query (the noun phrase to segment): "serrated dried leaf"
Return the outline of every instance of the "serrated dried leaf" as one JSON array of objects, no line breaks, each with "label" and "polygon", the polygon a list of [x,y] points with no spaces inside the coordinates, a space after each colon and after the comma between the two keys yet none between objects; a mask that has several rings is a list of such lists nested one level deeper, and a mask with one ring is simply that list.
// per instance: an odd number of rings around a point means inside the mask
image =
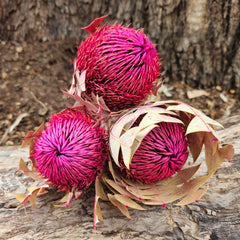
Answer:
[{"label": "serrated dried leaf", "polygon": [[135,138],[131,147],[131,160],[136,151],[139,147],[142,141],[147,134],[156,127],[158,126],[156,125],[153,125],[149,126],[143,129],[137,133]]},{"label": "serrated dried leaf", "polygon": [[27,215],[26,208],[28,202],[32,205],[35,210],[36,208],[36,201],[39,191],[43,188],[45,187],[37,187],[33,186],[35,187],[30,187],[27,189],[31,192],[30,193],[26,195],[17,193],[14,193],[15,196],[17,200],[21,202],[24,206],[25,212]]},{"label": "serrated dried leaf", "polygon": [[129,212],[127,207],[118,201],[114,196],[115,195],[108,194],[108,197],[111,203],[120,210],[123,215],[130,219],[131,219]]},{"label": "serrated dried leaf", "polygon": [[68,192],[64,197],[57,201],[56,202],[56,203],[60,203],[64,202],[64,204],[59,204],[61,205],[57,204],[54,204],[55,207],[68,207],[74,195],[74,192]]},{"label": "serrated dried leaf", "polygon": [[21,148],[23,148],[29,144],[33,137],[34,131],[29,131],[25,137],[23,139],[21,146]]},{"label": "serrated dried leaf", "polygon": [[118,184],[112,180],[111,179],[107,179],[105,180],[108,185],[110,185],[111,188],[115,189],[118,194],[120,194],[133,198],[135,198],[134,195],[133,195],[129,192],[122,186],[119,184]]},{"label": "serrated dried leaf", "polygon": [[19,169],[17,169],[25,174],[29,174],[28,175],[35,180],[39,180],[40,178],[39,173],[37,171],[33,171],[28,168],[26,164],[22,158],[20,158],[19,165]]},{"label": "serrated dried leaf", "polygon": [[176,118],[169,116],[167,116],[163,114],[159,114],[152,111],[150,112],[149,112],[144,116],[139,125],[140,128],[144,128],[149,126],[153,124],[155,124],[161,122],[166,122],[179,123],[183,124],[184,123],[180,120]]},{"label": "serrated dried leaf", "polygon": [[31,186],[33,187],[29,187],[26,189],[30,192],[28,193],[31,193],[35,191],[40,189],[42,187],[36,186]]},{"label": "serrated dried leaf", "polygon": [[171,186],[175,186],[180,185],[187,182],[190,178],[191,179],[198,170],[200,166],[200,164],[198,165],[189,167],[181,170],[176,174],[170,178],[168,178],[164,180],[160,181],[156,183],[157,187],[158,185]]},{"label": "serrated dried leaf", "polygon": [[27,166],[23,159],[21,158],[20,157],[19,164],[19,169],[18,170],[24,173],[30,172],[31,171]]},{"label": "serrated dried leaf", "polygon": [[170,103],[171,107],[173,105],[177,105],[181,103],[181,102],[174,100],[164,100],[162,101],[156,101],[150,105],[153,106],[159,106],[157,107],[161,106],[165,107],[169,105]]},{"label": "serrated dried leaf", "polygon": [[38,194],[38,193],[40,189],[40,186],[39,188],[35,188],[32,192],[30,192],[28,199],[28,200],[34,209],[36,210],[36,201]]},{"label": "serrated dried leaf", "polygon": [[96,229],[96,224],[101,221],[104,221],[102,216],[101,209],[99,203],[99,198],[96,194],[95,196],[94,205],[94,219],[93,228]]},{"label": "serrated dried leaf", "polygon": [[129,170],[129,168],[131,161],[132,157],[132,153],[131,146],[133,145],[134,139],[135,139],[137,134],[140,130],[140,128],[138,127],[133,127],[123,134],[120,138],[121,144],[121,148],[123,159],[124,164]]},{"label": "serrated dried leaf", "polygon": [[146,210],[130,198],[126,196],[124,196],[120,194],[115,194],[114,196],[116,199],[117,200],[121,203],[127,207],[129,207],[140,210]]},{"label": "serrated dried leaf", "polygon": [[235,150],[234,149],[233,145],[228,145],[230,144],[223,146],[219,151],[220,154],[222,158],[228,160],[226,161],[231,162],[232,159],[234,155]]},{"label": "serrated dried leaf", "polygon": [[104,191],[101,183],[99,177],[96,177],[95,184],[95,194],[101,199],[105,201],[108,201],[108,199]]},{"label": "serrated dried leaf", "polygon": [[145,200],[149,199],[160,198],[158,197],[165,194],[169,191],[172,191],[170,190],[177,187],[175,185],[174,187],[172,186],[168,187],[164,186],[158,187],[154,184],[150,184],[152,185],[148,185],[148,188],[141,189],[143,188],[135,186],[129,186],[125,188],[136,197],[137,197],[137,199],[141,201],[141,200]]},{"label": "serrated dried leaf", "polygon": [[32,139],[38,136],[44,129],[44,123],[43,123],[34,131],[29,131],[27,134],[23,139],[23,141],[21,147],[22,148],[26,146],[31,143]]},{"label": "serrated dried leaf", "polygon": [[76,94],[72,94],[69,92],[63,91],[62,89],[63,94],[67,96],[68,97],[72,98],[78,102],[81,106],[86,106],[87,109],[92,112],[96,113],[98,111],[98,107],[93,104],[90,102],[83,99],[83,98]]},{"label": "serrated dried leaf", "polygon": [[175,201],[183,197],[187,192],[187,188],[183,187],[178,188],[176,187],[172,189],[171,190],[170,192],[166,191],[165,194],[154,195],[150,200],[146,200],[142,201],[144,204],[149,205],[156,205],[170,203]]},{"label": "serrated dried leaf", "polygon": [[150,105],[146,105],[139,107],[145,110],[145,112],[150,112],[158,114],[172,115],[174,116],[178,115],[175,112],[167,110],[166,108],[161,107],[161,105],[159,106],[155,106],[152,104],[148,104]]},{"label": "serrated dried leaf", "polygon": [[[129,115],[131,116],[124,115],[126,116],[121,117],[114,125],[110,131],[109,143],[111,154],[115,163],[119,166],[118,159],[121,143],[120,137],[123,130],[126,124],[127,124],[133,120],[134,120],[134,115]],[[126,130],[126,129],[124,130],[125,132]]]},{"label": "serrated dried leaf", "polygon": [[195,116],[190,122],[188,126],[186,131],[186,135],[191,134],[189,133],[202,132],[209,132],[213,134],[218,140],[219,138],[218,139],[217,135],[214,129],[201,118],[199,116]]},{"label": "serrated dried leaf", "polygon": [[168,105],[167,110],[172,111],[181,111],[189,113],[194,115],[198,115],[198,112],[200,112],[196,109],[188,105],[189,104],[181,103],[179,101],[179,104],[171,106],[169,106]]},{"label": "serrated dried leaf", "polygon": [[27,197],[23,194],[19,193],[13,193],[15,197],[18,201],[22,203],[25,199]]},{"label": "serrated dried leaf", "polygon": [[207,192],[208,188],[208,187],[207,185],[204,189],[200,189],[194,192],[189,192],[186,197],[185,197],[179,202],[174,205],[180,206],[183,206],[194,202],[200,200],[205,193]]},{"label": "serrated dried leaf", "polygon": [[198,158],[202,150],[203,145],[204,141],[205,132],[194,132],[196,133],[192,133],[188,134],[187,138],[188,140],[188,145],[194,161],[195,162]]}]

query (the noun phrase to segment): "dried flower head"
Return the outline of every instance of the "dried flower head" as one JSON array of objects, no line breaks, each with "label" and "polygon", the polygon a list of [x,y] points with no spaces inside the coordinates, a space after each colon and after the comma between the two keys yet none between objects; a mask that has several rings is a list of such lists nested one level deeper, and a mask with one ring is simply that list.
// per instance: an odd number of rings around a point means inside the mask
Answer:
[{"label": "dried flower head", "polygon": [[42,132],[40,137],[36,140],[32,157],[36,160],[36,167],[38,171],[49,183],[61,190],[66,190],[70,191],[75,190],[85,190],[102,170],[104,162],[106,159],[106,143],[104,139],[104,129],[100,128],[92,118],[82,111],[75,110],[70,108],[60,113],[53,115],[49,122],[49,126]]},{"label": "dried flower head", "polygon": [[[189,204],[199,200],[206,192],[208,188],[205,184],[216,171],[224,159],[231,161],[234,153],[234,149],[232,145],[225,145],[220,148],[220,142],[214,127],[216,126],[221,127],[221,124],[208,117],[198,110],[184,103],[173,100],[167,101],[158,101],[141,106],[130,110],[114,122],[109,134],[109,140],[110,154],[108,164],[108,171],[104,171],[102,177],[102,181],[107,187],[107,194],[104,194],[103,189],[98,184],[97,199],[108,200],[123,213],[126,217],[131,218],[128,209],[129,207],[140,210],[144,210],[143,206],[137,202],[148,205],[163,205],[173,202],[178,206]],[[102,219],[101,211],[96,207],[95,215],[95,219]],[[205,159],[199,157],[204,146]],[[198,171],[202,164],[206,171]],[[189,156],[191,153],[191,158],[187,159],[188,153],[187,149],[189,149]],[[183,165],[186,160],[188,161],[184,167]]]},{"label": "dried flower head", "polygon": [[[75,68],[81,72],[86,70],[86,77],[85,81],[86,85],[86,92],[89,97],[93,93],[96,95],[102,96],[107,106],[113,111],[119,110],[135,106],[144,100],[149,94],[156,84],[156,80],[160,73],[160,65],[156,50],[148,38],[141,30],[137,30],[119,25],[104,25],[97,28],[95,20],[95,25],[84,29],[92,33],[86,40],[82,42],[78,49],[77,56],[75,60]],[[98,20],[97,25],[100,23]]]},{"label": "dried flower head", "polygon": [[138,181],[150,183],[162,180],[171,176],[181,169],[187,159],[188,155],[187,143],[185,133],[182,128],[181,124],[175,123],[166,123],[162,122],[145,136],[136,152],[135,152],[133,156],[130,164],[129,169],[123,164],[123,161],[120,161],[120,168],[123,175],[135,181]]}]

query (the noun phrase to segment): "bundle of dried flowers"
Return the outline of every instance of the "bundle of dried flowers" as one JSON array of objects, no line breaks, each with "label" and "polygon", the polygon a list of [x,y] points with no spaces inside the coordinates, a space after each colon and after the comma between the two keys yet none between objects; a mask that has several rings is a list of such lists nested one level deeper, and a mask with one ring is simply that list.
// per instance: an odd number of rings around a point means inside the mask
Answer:
[{"label": "bundle of dried flowers", "polygon": [[[43,179],[42,186],[28,188],[29,195],[15,194],[16,198],[26,206],[29,201],[35,209],[36,197],[46,192],[48,186],[53,186],[61,191],[66,191],[67,195],[61,200],[67,202],[63,205],[67,207],[73,197],[78,198],[89,186],[95,180],[94,228],[99,220],[103,220],[99,203],[99,199],[110,202],[130,219],[128,207],[144,210],[143,205],[163,205],[173,202],[178,205],[185,205],[199,200],[205,193],[208,187],[204,185],[215,172],[224,159],[231,161],[234,153],[233,146],[229,145],[220,146],[220,140],[217,135],[214,127],[222,127],[219,123],[206,116],[200,111],[182,102],[173,100],[152,102],[144,105],[144,101],[162,82],[155,79],[160,75],[160,63],[155,49],[147,37],[140,31],[120,25],[108,25],[98,26],[106,16],[94,20],[85,30],[92,34],[80,45],[74,64],[74,71],[72,85],[69,91],[63,93],[76,100],[75,107],[68,108],[62,112],[52,116],[45,130],[43,124],[34,132],[29,132],[23,142],[23,147],[30,143],[30,158],[32,165],[32,169],[28,168],[25,162],[21,159],[19,165],[19,170],[30,175],[34,180]],[[205,163],[207,167],[207,174],[201,175],[198,170]],[[197,161],[204,145],[205,161]],[[105,139],[108,132],[109,142]],[[108,164],[103,164],[108,160]]]}]

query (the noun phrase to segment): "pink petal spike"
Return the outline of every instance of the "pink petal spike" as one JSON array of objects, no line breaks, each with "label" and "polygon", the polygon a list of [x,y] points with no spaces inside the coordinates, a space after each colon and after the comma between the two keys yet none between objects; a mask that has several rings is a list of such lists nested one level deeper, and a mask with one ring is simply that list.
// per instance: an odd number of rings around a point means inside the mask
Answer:
[{"label": "pink petal spike", "polygon": [[96,30],[98,26],[108,15],[106,15],[95,19],[94,21],[93,19],[93,22],[87,26],[81,29],[85,30],[91,34],[93,34]]}]

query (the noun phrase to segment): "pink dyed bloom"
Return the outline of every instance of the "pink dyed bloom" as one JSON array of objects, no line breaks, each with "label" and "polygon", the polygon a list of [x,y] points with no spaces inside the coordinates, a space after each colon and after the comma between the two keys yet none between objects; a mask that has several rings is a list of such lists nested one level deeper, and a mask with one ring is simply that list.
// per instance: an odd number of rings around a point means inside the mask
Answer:
[{"label": "pink dyed bloom", "polygon": [[38,172],[51,184],[61,190],[85,190],[92,182],[98,174],[102,171],[104,162],[106,160],[107,152],[107,147],[105,139],[105,132],[103,128],[99,127],[93,119],[84,112],[76,108],[69,108],[62,112],[54,115],[53,115],[49,122],[49,126],[43,131],[41,135],[36,141],[34,151],[32,157],[36,159]]},{"label": "pink dyed bloom", "polygon": [[150,183],[165,179],[171,176],[181,169],[188,157],[187,143],[184,132],[182,128],[181,124],[175,123],[170,123],[160,122],[158,127],[155,127],[150,133],[146,135],[141,144],[135,153],[132,159],[129,171],[122,162],[120,162],[121,170],[124,176],[133,180],[148,183]]},{"label": "pink dyed bloom", "polygon": [[160,65],[156,50],[150,41],[142,31],[129,28],[119,25],[105,25],[95,29],[92,33],[79,47],[75,61],[77,69],[81,72],[86,69],[86,92],[90,97],[92,92],[93,94],[103,96],[107,106],[112,110],[115,111],[135,106],[144,100],[150,93],[153,88],[156,84],[156,79],[160,74]]}]

